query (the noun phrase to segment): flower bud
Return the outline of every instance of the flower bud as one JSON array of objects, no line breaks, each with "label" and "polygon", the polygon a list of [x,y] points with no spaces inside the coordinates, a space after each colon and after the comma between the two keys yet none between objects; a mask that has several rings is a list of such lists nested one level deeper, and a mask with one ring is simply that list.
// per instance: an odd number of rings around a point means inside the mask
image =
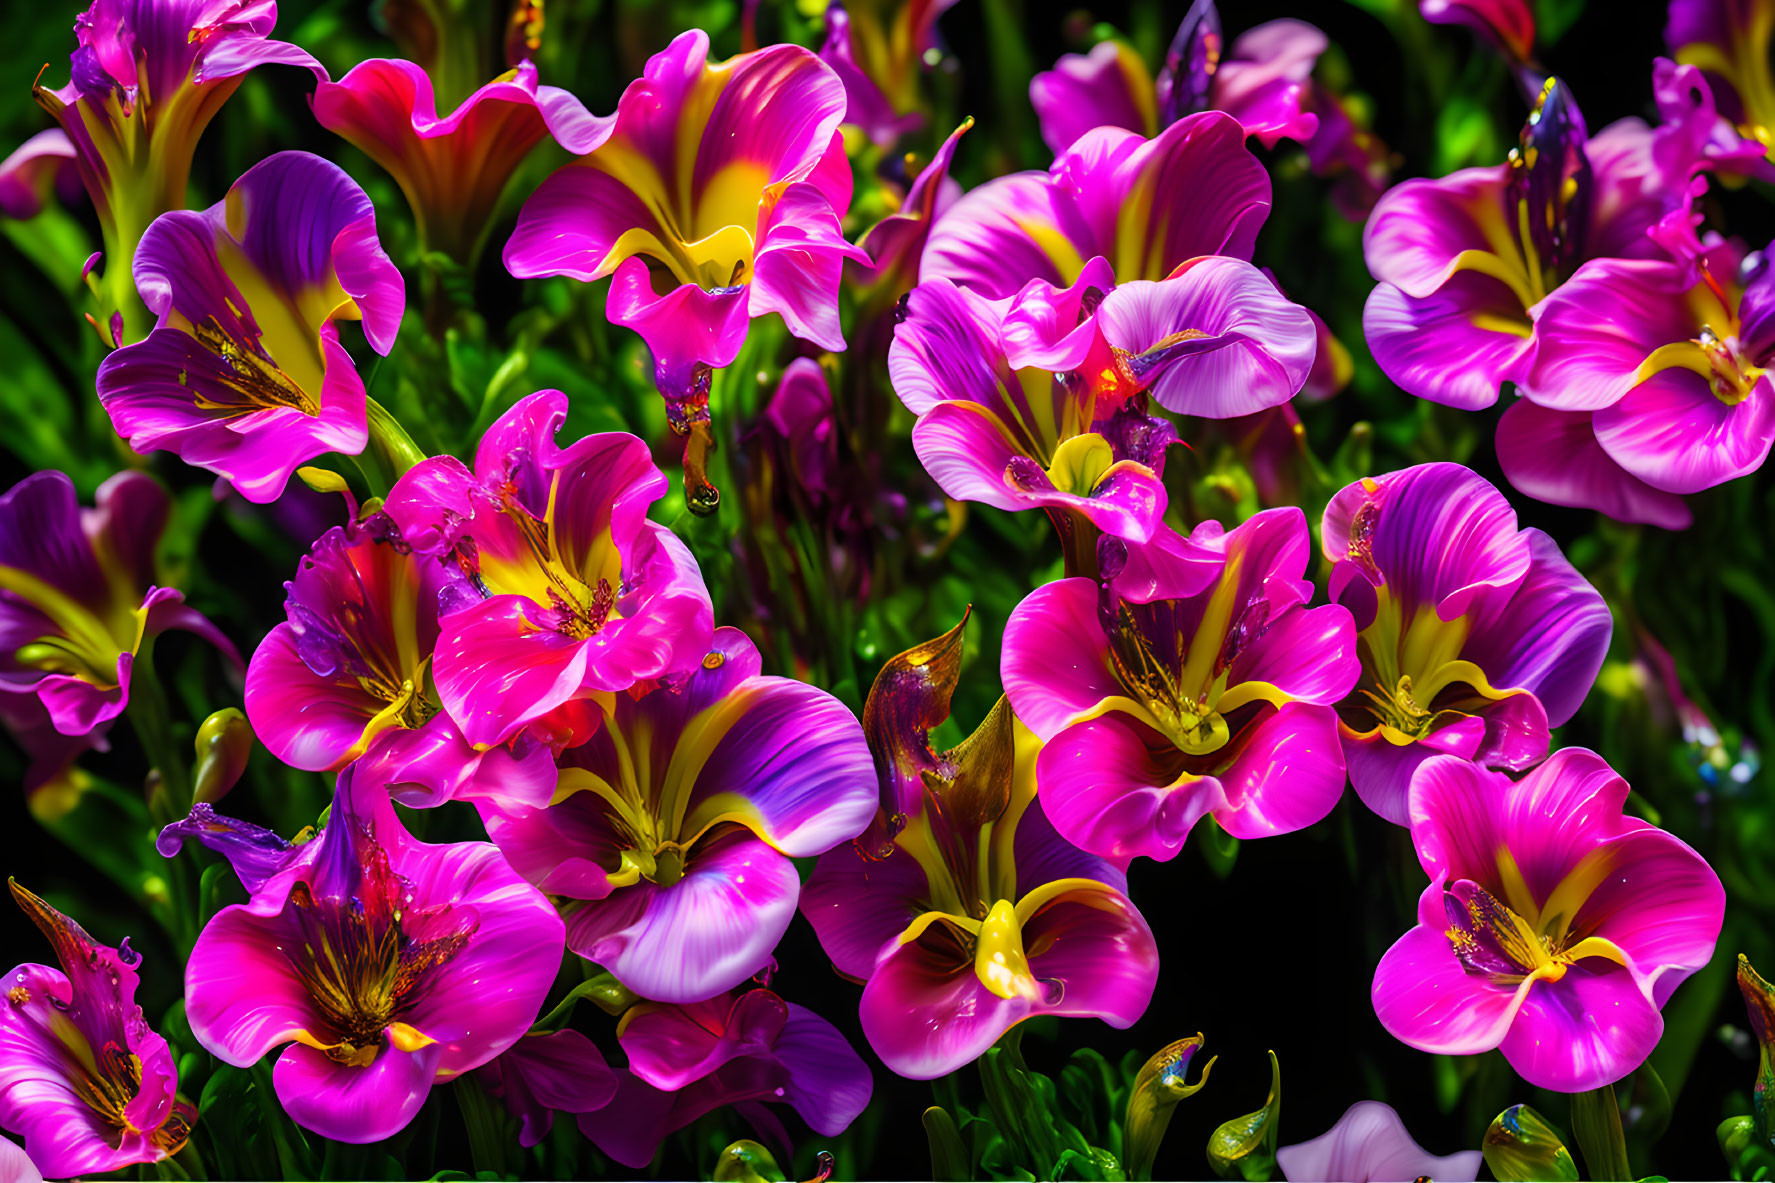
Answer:
[{"label": "flower bud", "polygon": [[1494,1120],[1484,1137],[1482,1151],[1486,1164],[1501,1183],[1515,1183],[1528,1180],[1575,1181],[1579,1178],[1578,1168],[1572,1156],[1551,1126],[1532,1108],[1519,1104],[1508,1108]]},{"label": "flower bud", "polygon": [[212,714],[199,727],[195,741],[196,763],[193,779],[193,803],[212,803],[222,800],[243,774],[254,744],[254,733],[244,714],[236,708],[226,708]]}]

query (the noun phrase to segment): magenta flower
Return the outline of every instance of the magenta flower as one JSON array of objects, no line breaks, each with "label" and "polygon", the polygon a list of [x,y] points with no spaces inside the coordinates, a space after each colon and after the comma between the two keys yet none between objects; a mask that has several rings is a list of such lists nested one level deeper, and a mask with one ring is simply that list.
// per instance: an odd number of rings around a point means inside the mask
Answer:
[{"label": "magenta flower", "polygon": [[1762,141],[1745,135],[1720,111],[1705,71],[1694,65],[1679,65],[1665,58],[1657,58],[1653,67],[1653,87],[1662,126],[1654,132],[1652,150],[1655,163],[1668,176],[1675,177],[1705,169],[1724,176],[1775,180],[1775,165],[1768,157],[1769,147]]},{"label": "magenta flower", "polygon": [[1116,281],[1165,279],[1182,262],[1203,255],[1226,255],[1247,260],[1271,205],[1268,173],[1246,146],[1239,122],[1220,112],[1204,112],[1179,119],[1150,141],[1122,128],[1097,128],[1058,156],[1047,173],[1023,172],[991,180],[964,195],[932,228],[921,261],[921,279],[944,278],[993,300],[1013,297],[1033,278],[1063,289],[1077,282],[1091,258],[1104,256]]},{"label": "magenta flower", "polygon": [[403,828],[382,786],[348,772],[340,776],[328,822],[317,838],[294,848],[267,831],[216,816],[206,805],[162,831],[158,848],[171,857],[187,836],[227,855],[252,899],[220,910],[200,934],[187,966],[185,1003],[193,1034],[214,1056],[235,1067],[250,1067],[270,1051],[283,1046],[272,1074],[277,1096],[292,1120],[327,1138],[358,1143],[379,1141],[401,1130],[417,1113],[432,1085],[484,1064],[514,1045],[528,1030],[560,966],[563,925],[545,897],[525,883],[487,842],[429,845],[415,841]]},{"label": "magenta flower", "polygon": [[1535,330],[1529,313],[1589,257],[1647,258],[1662,253],[1645,232],[1684,197],[1687,172],[1668,177],[1653,162],[1653,134],[1638,120],[1622,120],[1589,138],[1581,114],[1562,83],[1549,78],[1510,163],[1404,182],[1382,197],[1364,231],[1364,254],[1378,283],[1364,309],[1364,333],[1381,369],[1408,393],[1447,405],[1476,410],[1493,404],[1503,383],[1520,382],[1533,358]]},{"label": "magenta flower", "polygon": [[85,737],[118,715],[128,706],[132,666],[158,633],[179,628],[205,638],[238,666],[240,659],[232,644],[207,619],[186,605],[179,590],[155,585],[154,551],[165,528],[169,503],[166,494],[152,478],[136,471],[117,474],[99,488],[94,510],[80,507],[71,479],[58,471],[34,473],[0,497],[0,662],[0,692],[31,693],[41,700],[56,731],[67,737]]},{"label": "magenta flower", "polygon": [[1037,771],[1044,810],[1060,834],[1088,851],[1113,859],[1175,857],[1196,820],[1209,813],[1236,838],[1255,838],[1297,830],[1324,818],[1340,797],[1346,774],[1334,707],[1353,689],[1361,669],[1350,612],[1338,605],[1307,608],[1313,585],[1303,578],[1312,545],[1298,508],[1263,510],[1230,532],[1208,520],[1188,538],[1163,530],[1144,546],[1102,545],[1104,583],[1072,577],[1035,589],[1012,613],[1005,632],[1001,675],[1017,716],[1045,741]]},{"label": "magenta flower", "polygon": [[865,981],[860,1013],[865,1036],[890,1070],[918,1080],[942,1076],[976,1059],[1017,1022],[1040,1015],[1098,1017],[1118,1028],[1129,1027],[1145,1012],[1156,982],[1159,952],[1145,921],[1127,898],[1125,876],[1108,862],[1077,850],[1056,834],[1035,794],[1037,740],[1014,720],[1004,698],[966,743],[947,753],[931,750],[927,732],[946,716],[959,665],[962,625],[955,630],[890,660],[871,690],[865,720],[880,779],[882,815],[867,841],[836,848],[823,856],[803,892],[801,905],[838,972]]},{"label": "magenta flower", "polygon": [[324,70],[304,49],[268,38],[277,18],[274,0],[96,0],[75,21],[78,47],[70,57],[71,82],[58,90],[35,86],[34,97],[60,125],[74,147],[81,176],[96,208],[112,266],[126,295],[132,254],[145,229],[163,212],[184,210],[189,169],[198,139],[213,116],[251,70],[262,64],[302,66],[324,79]]},{"label": "magenta flower", "polygon": [[477,255],[506,183],[535,146],[550,136],[575,153],[588,152],[608,136],[610,120],[594,117],[566,90],[538,85],[536,65],[528,61],[472,93],[448,117],[437,114],[431,79],[421,67],[404,60],[372,59],[357,64],[338,83],[322,81],[312,99],[317,120],[374,159],[397,180],[413,212],[422,245],[467,264]]},{"label": "magenta flower", "polygon": [[430,676],[440,605],[473,597],[467,577],[434,557],[413,553],[386,514],[331,529],[317,541],[286,588],[286,621],[272,629],[256,651],[247,672],[245,702],[256,735],[279,760],[296,768],[332,772],[359,760],[358,776],[389,785],[395,799],[412,807],[483,798],[516,805],[545,806],[555,790],[555,766],[548,746],[527,735],[483,750],[471,745],[441,706]]},{"label": "magenta flower", "polygon": [[893,101],[864,69],[851,27],[851,19],[843,4],[834,2],[825,12],[825,35],[817,55],[839,78],[844,88],[846,107],[843,125],[853,127],[879,148],[889,148],[903,135],[917,130],[924,125],[924,116],[916,111],[897,112]]},{"label": "magenta flower", "polygon": [[1276,1162],[1286,1180],[1310,1183],[1407,1183],[1424,1177],[1452,1183],[1474,1183],[1484,1159],[1481,1150],[1462,1151],[1448,1156],[1434,1156],[1423,1150],[1410,1135],[1394,1108],[1378,1101],[1362,1101],[1352,1105],[1328,1132],[1307,1142],[1280,1148],[1276,1153]]},{"label": "magenta flower", "polygon": [[1771,37],[1775,30],[1775,9],[1768,0],[1671,0],[1664,37],[1673,58],[1681,65],[1698,67],[1704,74],[1721,113],[1735,125],[1744,137],[1757,142],[1768,151],[1775,151],[1775,76],[1771,72]]},{"label": "magenta flower", "polygon": [[566,275],[589,282],[614,274],[606,309],[611,320],[640,332],[654,355],[657,380],[675,432],[694,436],[686,479],[694,502],[712,509],[698,455],[707,442],[709,371],[733,363],[753,318],[778,313],[793,334],[831,351],[844,348],[836,296],[846,258],[868,263],[867,255],[844,239],[839,223],[851,198],[851,175],[838,128],[847,107],[842,83],[815,54],[794,45],[778,45],[710,65],[707,34],[694,29],[679,36],[624,93],[613,123],[575,147],[582,156],[553,174],[526,203],[505,253],[506,266],[516,277]]},{"label": "magenta flower", "polygon": [[801,884],[792,859],[818,854],[861,833],[875,808],[875,785],[866,744],[854,716],[826,692],[794,680],[761,676],[758,651],[739,630],[723,627],[689,676],[646,682],[599,700],[603,723],[584,745],[565,753],[554,803],[544,809],[482,810],[491,837],[522,875],[553,896],[575,901],[567,913],[569,948],[602,966],[642,997],[687,1004],[732,988],[766,967],[794,912]]},{"label": "magenta flower", "polygon": [[1180,24],[1156,80],[1133,48],[1118,40],[1102,41],[1087,54],[1062,56],[1052,71],[1036,74],[1029,91],[1045,139],[1058,156],[1098,127],[1123,128],[1151,138],[1189,114],[1212,109],[1229,114],[1269,149],[1286,137],[1302,144],[1315,174],[1340,178],[1333,199],[1347,216],[1359,221],[1388,182],[1390,167],[1386,148],[1353,120],[1341,97],[1311,76],[1328,43],[1324,33],[1306,21],[1279,19],[1253,27],[1225,47],[1218,12],[1211,0],[1197,0]]},{"label": "magenta flower", "polygon": [[816,1134],[829,1137],[842,1133],[866,1107],[873,1089],[869,1068],[832,1024],[803,1007],[786,1002],[765,988],[686,1005],[643,1003],[624,1013],[617,1035],[630,1060],[627,1070],[617,1070],[619,1087],[612,1103],[580,1116],[578,1126],[607,1156],[635,1170],[648,1166],[663,1138],[716,1108],[731,1105],[764,1131],[780,1132],[781,1128],[763,1104],[782,1102],[791,1106]]},{"label": "magenta flower", "polygon": [[134,264],[137,287],[159,323],[146,340],[110,354],[100,366],[96,390],[115,426],[137,452],[168,450],[231,481],[244,497],[261,504],[277,499],[295,468],[326,452],[357,454],[367,443],[367,398],[362,380],[338,335],[337,320],[361,319],[370,345],[384,355],[393,345],[404,307],[404,282],[376,239],[373,208],[364,192],[337,165],[305,153],[284,151],[244,172],[222,201],[201,212],[177,211],[158,218],[142,239]]},{"label": "magenta flower", "polygon": [[1391,1034],[1419,1050],[1460,1056],[1500,1048],[1513,1069],[1533,1086],[1574,1093],[1609,1085],[1640,1066],[1662,1035],[1661,1008],[1680,982],[1709,961],[1723,921],[1724,891],[1707,862],[1675,837],[1621,813],[1629,787],[1595,752],[1564,748],[1519,782],[1450,756],[1426,762],[1413,777],[1409,798],[1410,835],[1430,883],[1419,900],[1419,923],[1385,953],[1376,971],[1372,994],[1377,1016]]},{"label": "magenta flower", "polygon": [[74,164],[76,150],[64,131],[51,129],[33,135],[0,163],[0,215],[17,220],[32,219],[44,209],[52,188],[66,203],[74,200],[81,191],[78,174]]},{"label": "magenta flower", "polygon": [[1191,261],[1162,283],[1135,281],[1116,288],[1107,261],[1094,258],[1068,290],[1035,279],[1010,300],[992,300],[940,278],[915,288],[889,354],[889,370],[902,401],[919,417],[911,438],[922,463],[947,495],[1007,509],[1041,508],[1054,515],[1079,514],[1105,533],[1137,542],[1150,538],[1167,504],[1162,477],[1165,448],[1177,438],[1174,426],[1147,413],[1147,392],[1169,409],[1216,419],[1249,413],[1289,400],[1304,385],[1314,360],[1315,332],[1310,313],[1288,302],[1260,270],[1237,258],[1207,257]]},{"label": "magenta flower", "polygon": [[1352,785],[1365,804],[1389,822],[1408,825],[1407,793],[1415,768],[1440,752],[1508,771],[1524,771],[1547,756],[1551,727],[1564,724],[1582,703],[1604,662],[1613,629],[1609,606],[1541,530],[1517,530],[1515,510],[1491,484],[1461,465],[1437,462],[1355,482],[1330,499],[1322,524],[1322,552],[1331,564],[1330,597],[1350,610],[1357,625],[1363,677],[1341,708],[1340,732]]},{"label": "magenta flower", "polygon": [[597,717],[591,697],[690,669],[707,651],[713,609],[693,557],[667,527],[646,520],[647,509],[668,487],[641,440],[623,433],[594,434],[561,449],[553,438],[567,416],[567,396],[553,389],[528,396],[495,422],[480,442],[472,471],[453,457],[430,457],[402,475],[383,506],[401,528],[406,545],[459,566],[468,580],[440,604],[441,632],[430,667],[439,700],[469,743],[481,748],[507,742],[529,728],[557,743],[580,742]]},{"label": "magenta flower", "polygon": [[99,945],[77,924],[13,881],[12,896],[52,944],[62,969],[28,963],[19,965],[6,976],[6,1005],[0,1009],[0,1125],[23,1137],[30,1164],[56,1178],[102,1173],[169,1158],[182,1148],[198,1115],[194,1107],[177,1097],[178,1075],[174,1056],[165,1039],[151,1030],[135,997],[141,958],[125,941],[119,949]]},{"label": "magenta flower", "polygon": [[1532,12],[1525,0],[1418,0],[1419,14],[1427,21],[1435,24],[1464,26],[1493,46],[1510,63],[1517,66],[1533,63],[1536,29]]},{"label": "magenta flower", "polygon": [[1536,353],[1520,382],[1524,399],[1500,422],[1498,452],[1506,474],[1519,489],[1545,501],[1598,508],[1615,516],[1679,528],[1690,520],[1680,498],[1760,469],[1775,440],[1775,392],[1764,369],[1775,359],[1775,281],[1759,254],[1745,261],[1738,247],[1722,242],[1703,248],[1686,225],[1688,245],[1669,237],[1679,259],[1597,259],[1586,263],[1535,310]]},{"label": "magenta flower", "polygon": [[555,1111],[577,1116],[602,1108],[616,1096],[617,1077],[593,1043],[578,1031],[568,1028],[549,1033],[530,1033],[521,1038],[501,1055],[476,1070],[476,1075],[491,1095],[503,1101],[510,1112],[520,1120],[519,1143],[526,1148],[536,1145],[551,1130]]}]

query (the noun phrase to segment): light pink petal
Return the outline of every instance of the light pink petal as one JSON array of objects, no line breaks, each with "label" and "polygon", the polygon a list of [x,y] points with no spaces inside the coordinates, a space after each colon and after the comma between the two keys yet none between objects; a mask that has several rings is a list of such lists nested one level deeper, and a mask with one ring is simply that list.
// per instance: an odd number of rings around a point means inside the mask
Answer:
[{"label": "light pink petal", "polygon": [[1481,1150],[1464,1151],[1441,1158],[1424,1151],[1409,1134],[1395,1110],[1379,1101],[1361,1101],[1352,1106],[1328,1132],[1310,1141],[1280,1148],[1275,1158],[1286,1179],[1296,1183],[1345,1181],[1349,1183],[1407,1183],[1425,1177],[1457,1183],[1474,1183],[1484,1160]]}]

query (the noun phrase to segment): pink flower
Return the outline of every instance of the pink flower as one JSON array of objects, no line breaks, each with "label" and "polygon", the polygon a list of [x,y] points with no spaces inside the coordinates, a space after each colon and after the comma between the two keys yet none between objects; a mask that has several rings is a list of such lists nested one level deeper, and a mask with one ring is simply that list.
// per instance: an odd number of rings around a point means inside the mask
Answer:
[{"label": "pink flower", "polygon": [[1065,838],[1107,859],[1174,858],[1196,821],[1209,812],[1234,837],[1255,838],[1301,829],[1325,817],[1343,792],[1345,769],[1335,706],[1352,690],[1360,671],[1353,620],[1343,606],[1307,607],[1313,585],[1304,578],[1311,543],[1299,509],[1264,510],[1228,533],[1209,520],[1186,539],[1167,529],[1138,547],[1107,539],[1099,548],[1103,582],[1071,577],[1036,589],[1012,612],[1005,633],[1001,675],[1017,716],[1046,741],[1037,770],[1044,810]]},{"label": "pink flower", "polygon": [[1725,892],[1707,862],[1677,838],[1621,812],[1630,788],[1598,755],[1585,749],[1562,749],[1520,782],[1449,756],[1422,764],[1410,783],[1409,814],[1412,842],[1430,882],[1419,900],[1418,924],[1384,955],[1374,976],[1373,999],[1379,1021],[1397,1038],[1427,1053],[1468,1055],[1499,1048],[1515,1070],[1532,1085],[1572,1094],[1605,1086],[1635,1070],[1654,1049],[1664,1029],[1660,1010],[1679,983],[1710,960],[1723,920]]},{"label": "pink flower", "polygon": [[169,1158],[182,1148],[197,1117],[195,1107],[177,1098],[178,1076],[174,1056],[165,1039],[151,1030],[135,998],[141,957],[125,943],[118,949],[98,945],[79,925],[13,882],[11,894],[53,945],[62,969],[22,963],[5,976],[6,995],[0,1006],[0,1125],[24,1137],[28,1166],[57,1178],[102,1173]]}]

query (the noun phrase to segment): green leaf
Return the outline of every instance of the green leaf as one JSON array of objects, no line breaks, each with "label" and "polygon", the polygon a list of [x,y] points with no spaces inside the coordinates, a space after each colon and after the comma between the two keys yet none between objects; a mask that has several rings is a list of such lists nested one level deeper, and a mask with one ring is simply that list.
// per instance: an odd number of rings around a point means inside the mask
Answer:
[{"label": "green leaf", "polygon": [[1629,1165],[1623,1131],[1613,1086],[1605,1087],[1572,1095],[1572,1117],[1573,1133],[1582,1153],[1590,1178],[1598,1182],[1631,1180],[1635,1178]]}]

